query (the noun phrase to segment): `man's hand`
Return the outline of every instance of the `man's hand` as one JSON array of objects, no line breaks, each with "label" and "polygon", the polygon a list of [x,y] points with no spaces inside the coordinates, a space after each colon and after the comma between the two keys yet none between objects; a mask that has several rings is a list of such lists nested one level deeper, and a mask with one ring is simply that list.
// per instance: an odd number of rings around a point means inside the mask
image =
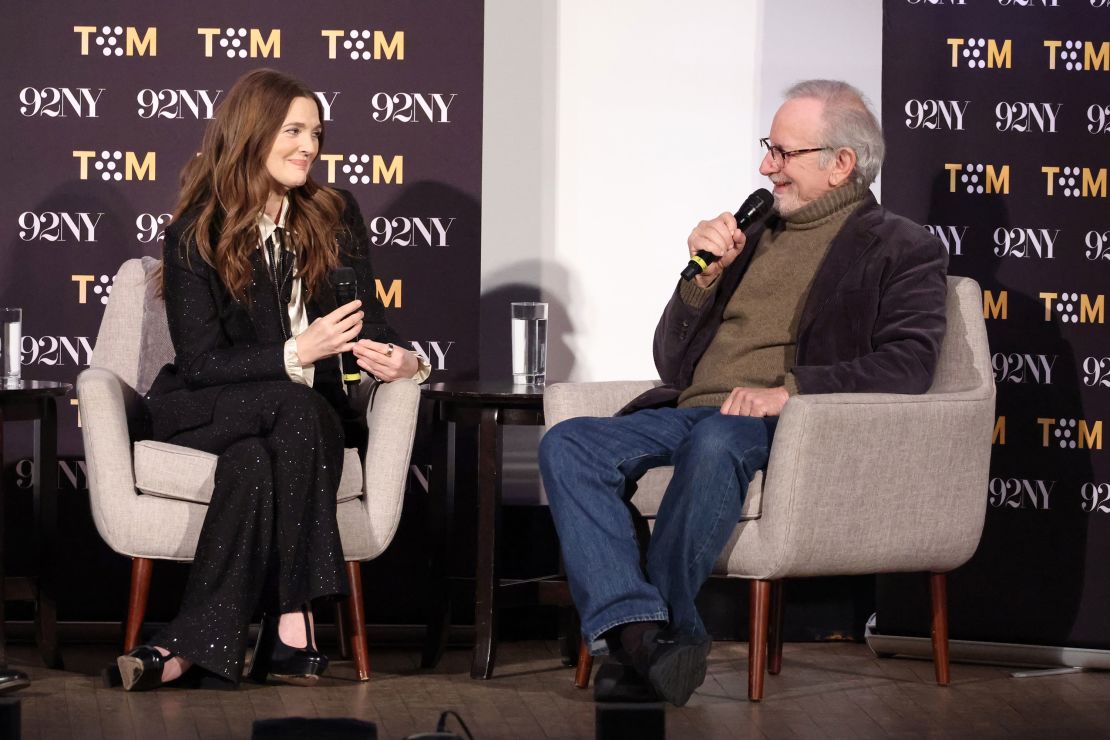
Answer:
[{"label": "man's hand", "polygon": [[767,389],[735,387],[721,406],[721,414],[756,417],[776,416],[780,414],[789,397],[789,393],[784,386]]},{"label": "man's hand", "polygon": [[734,215],[725,211],[713,220],[699,222],[688,238],[688,248],[691,259],[700,250],[707,251],[719,257],[700,274],[694,278],[699,287],[708,288],[742,251],[746,242],[745,234],[738,229]]}]

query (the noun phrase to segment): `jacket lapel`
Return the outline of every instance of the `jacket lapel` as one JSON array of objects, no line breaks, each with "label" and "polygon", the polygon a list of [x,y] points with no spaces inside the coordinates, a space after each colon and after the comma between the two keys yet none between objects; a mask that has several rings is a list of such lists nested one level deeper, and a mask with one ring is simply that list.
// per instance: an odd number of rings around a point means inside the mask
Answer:
[{"label": "jacket lapel", "polygon": [[284,335],[284,321],[272,280],[268,272],[266,262],[260,249],[251,250],[250,257],[252,273],[249,312],[259,338],[264,341],[280,340]]},{"label": "jacket lapel", "polygon": [[846,273],[871,247],[876,239],[873,230],[878,214],[878,205],[872,194],[868,193],[856,212],[850,215],[839,232],[834,238],[822,263],[818,269],[812,286],[808,294],[798,328],[799,341],[836,291],[837,287]]}]

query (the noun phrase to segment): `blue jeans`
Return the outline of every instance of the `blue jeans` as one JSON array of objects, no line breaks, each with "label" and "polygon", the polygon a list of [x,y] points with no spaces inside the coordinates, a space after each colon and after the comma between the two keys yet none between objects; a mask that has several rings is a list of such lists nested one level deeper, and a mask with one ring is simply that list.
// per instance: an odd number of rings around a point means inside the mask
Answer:
[{"label": "blue jeans", "polygon": [[[652,409],[612,418],[579,417],[556,424],[542,439],[539,454],[540,469],[561,544],[571,592],[582,622],[582,631],[595,654],[606,651],[599,637],[614,626],[636,621],[664,621],[681,634],[702,638],[707,633],[694,604],[695,597],[737,524],[750,479],[767,465],[771,442],[778,417],[758,418],[721,415],[717,407]],[[636,480],[651,468],[672,465],[676,468],[657,515],[643,570],[631,512],[626,503],[627,481]]]}]

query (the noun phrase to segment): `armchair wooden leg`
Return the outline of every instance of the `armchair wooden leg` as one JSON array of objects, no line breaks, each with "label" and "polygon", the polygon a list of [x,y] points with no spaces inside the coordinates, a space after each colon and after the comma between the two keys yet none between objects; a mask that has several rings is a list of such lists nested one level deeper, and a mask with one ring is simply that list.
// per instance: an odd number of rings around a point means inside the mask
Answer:
[{"label": "armchair wooden leg", "polygon": [[752,580],[750,587],[749,659],[748,692],[749,700],[755,702],[760,701],[763,696],[764,675],[767,661],[767,638],[771,588],[772,582],[764,580]]},{"label": "armchair wooden leg", "polygon": [[152,575],[153,560],[149,559],[133,557],[127,619],[125,628],[124,653],[129,652],[138,646],[140,633],[147,605]]},{"label": "armchair wooden leg", "polygon": [[584,639],[580,641],[579,650],[574,682],[575,687],[579,689],[584,689],[588,688],[591,676],[593,656],[590,653],[588,643]]},{"label": "armchair wooden leg", "polygon": [[780,579],[771,582],[768,633],[768,667],[767,672],[772,675],[777,675],[781,672],[783,643],[784,605],[784,580]]},{"label": "armchair wooden leg", "polygon": [[342,602],[338,601],[334,603],[335,611],[335,619],[337,638],[341,659],[346,660],[351,658],[349,642],[350,636],[350,629],[347,623],[348,610]]},{"label": "armchair wooden leg", "polygon": [[949,685],[950,680],[948,646],[948,640],[946,574],[942,573],[930,573],[930,589],[932,618],[931,631],[933,654],[936,678],[938,685],[945,686]]},{"label": "armchair wooden leg", "polygon": [[370,680],[370,663],[367,646],[360,562],[356,561],[348,561],[346,565],[351,591],[348,601],[348,622],[350,642],[350,651],[354,658],[358,681],[366,681]]}]

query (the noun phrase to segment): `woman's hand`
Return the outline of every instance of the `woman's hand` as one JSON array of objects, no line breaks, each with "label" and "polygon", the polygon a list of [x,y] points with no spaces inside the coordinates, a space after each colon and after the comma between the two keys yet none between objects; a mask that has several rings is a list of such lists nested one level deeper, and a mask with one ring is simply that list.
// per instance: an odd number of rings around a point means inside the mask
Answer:
[{"label": "woman's hand", "polygon": [[313,364],[318,360],[352,350],[354,343],[362,327],[364,313],[359,309],[362,305],[360,300],[355,300],[340,307],[328,314],[313,321],[305,331],[296,337],[297,352],[302,366]]},{"label": "woman's hand", "polygon": [[353,349],[358,366],[385,383],[398,379],[414,377],[419,369],[419,361],[414,353],[398,345],[383,343],[363,339],[354,344]]}]

